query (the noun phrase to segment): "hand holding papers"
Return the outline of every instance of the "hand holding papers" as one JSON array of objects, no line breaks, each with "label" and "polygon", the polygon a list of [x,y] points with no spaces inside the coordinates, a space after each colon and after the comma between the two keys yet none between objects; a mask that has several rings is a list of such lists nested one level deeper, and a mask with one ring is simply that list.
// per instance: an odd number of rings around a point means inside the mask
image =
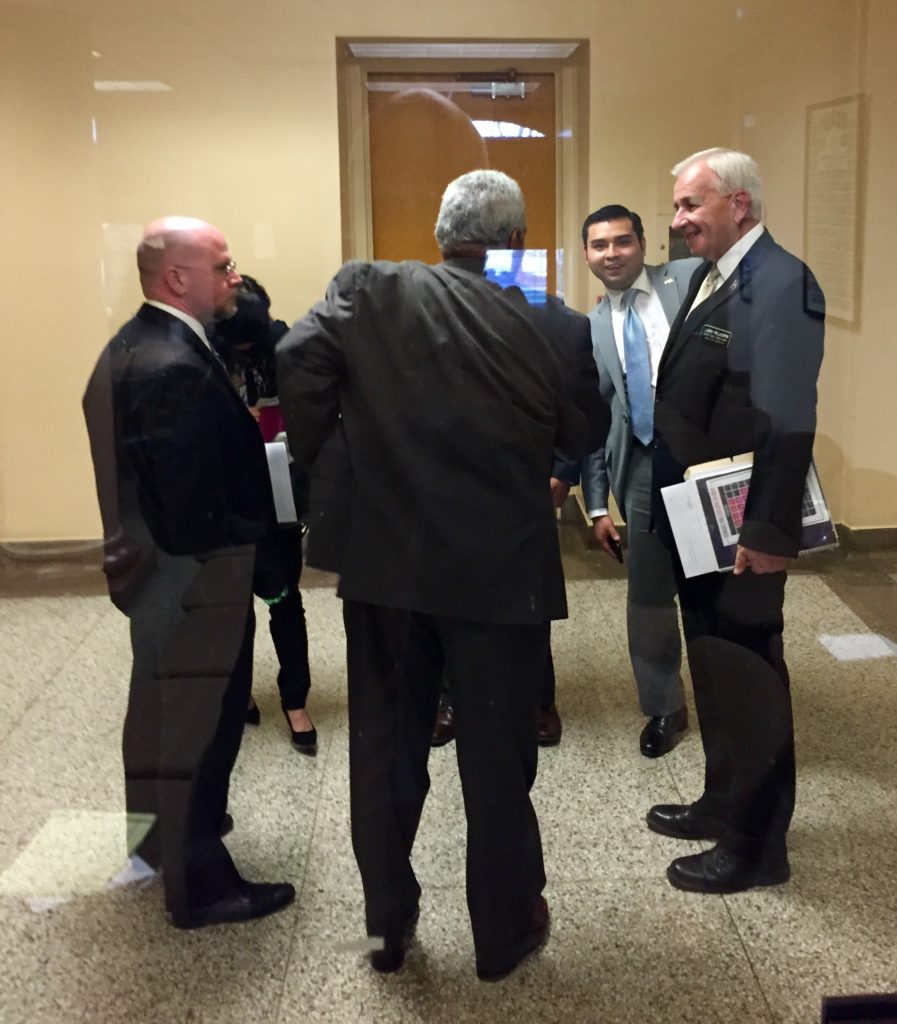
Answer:
[{"label": "hand holding papers", "polygon": [[[686,472],[684,483],[666,487],[661,490],[686,578],[710,572],[728,571],[734,567],[739,534],[742,525],[752,469],[752,454],[747,454],[690,467]],[[802,509],[801,552],[836,546],[837,534],[814,467],[812,463],[807,476]]]}]

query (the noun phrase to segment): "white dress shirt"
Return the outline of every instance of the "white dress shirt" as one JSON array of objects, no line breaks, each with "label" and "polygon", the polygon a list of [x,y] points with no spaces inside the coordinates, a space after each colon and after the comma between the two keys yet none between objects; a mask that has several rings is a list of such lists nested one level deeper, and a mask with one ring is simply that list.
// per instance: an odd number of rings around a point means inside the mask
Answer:
[{"label": "white dress shirt", "polygon": [[735,270],[745,255],[760,237],[765,229],[762,222],[754,226],[731,247],[718,261],[716,266],[724,282]]},{"label": "white dress shirt", "polygon": [[[668,338],[670,326],[661,302],[644,267],[630,288],[639,290],[633,305],[642,322],[647,336],[651,371],[652,395],[656,387],[658,366]],[[625,375],[626,369],[623,334],[625,311],[621,306],[624,291],[607,289],[606,295],[611,304],[611,320],[618,356]],[[589,509],[588,514],[590,519],[609,514],[607,508]]]},{"label": "white dress shirt", "polygon": [[[639,275],[629,288],[638,290],[633,305],[643,324],[648,340],[651,375],[652,391],[656,388],[657,370],[669,333],[669,325],[661,302],[651,283],[644,267]],[[624,374],[626,369],[623,334],[623,328],[625,317],[625,309],[621,308],[624,291],[607,289],[606,295],[611,304],[611,315],[613,331],[618,354]]]},{"label": "white dress shirt", "polygon": [[191,315],[181,310],[159,301],[146,299],[146,304],[166,312],[177,318],[189,326],[200,339],[207,348],[212,351],[211,345],[206,335],[202,324]]}]

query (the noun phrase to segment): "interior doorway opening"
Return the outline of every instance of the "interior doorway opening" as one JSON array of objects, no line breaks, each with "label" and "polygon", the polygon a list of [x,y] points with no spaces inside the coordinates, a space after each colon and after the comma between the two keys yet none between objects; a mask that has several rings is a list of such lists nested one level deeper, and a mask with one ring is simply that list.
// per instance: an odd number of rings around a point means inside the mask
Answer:
[{"label": "interior doorway opening", "polygon": [[443,189],[454,177],[481,166],[505,171],[520,182],[528,206],[527,246],[550,250],[548,287],[578,309],[586,294],[579,228],[587,202],[588,50],[586,42],[472,43],[338,40],[343,258],[421,259],[433,263],[440,258],[432,232]]}]

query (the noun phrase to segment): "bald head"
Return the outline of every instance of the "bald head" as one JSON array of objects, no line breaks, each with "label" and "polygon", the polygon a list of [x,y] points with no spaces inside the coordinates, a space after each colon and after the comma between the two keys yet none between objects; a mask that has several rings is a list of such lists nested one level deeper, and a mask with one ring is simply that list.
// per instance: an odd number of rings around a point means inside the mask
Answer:
[{"label": "bald head", "polygon": [[146,225],[143,236],[137,250],[137,260],[142,290],[146,298],[164,303],[189,314],[204,323],[227,318],[235,311],[235,290],[241,279],[235,270],[224,235],[213,225],[195,218],[170,216],[155,220]]}]

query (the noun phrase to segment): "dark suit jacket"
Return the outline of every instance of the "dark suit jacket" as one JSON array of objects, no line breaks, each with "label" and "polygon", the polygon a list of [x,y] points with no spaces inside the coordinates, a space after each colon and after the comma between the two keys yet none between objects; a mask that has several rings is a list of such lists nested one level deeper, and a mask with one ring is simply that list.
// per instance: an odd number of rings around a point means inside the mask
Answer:
[{"label": "dark suit jacket", "polygon": [[[547,295],[545,306],[531,306],[532,319],[555,350],[561,368],[563,385],[569,398],[586,418],[589,431],[589,452],[604,446],[611,421],[610,408],[601,393],[599,376],[593,353],[591,331],[588,317],[567,307],[563,301],[555,296]],[[573,485],[578,484],[582,460],[562,451],[556,451],[551,474]]]},{"label": "dark suit jacket", "polygon": [[684,469],[693,464],[753,451],[754,465],[741,539],[743,545],[771,554],[794,556],[798,552],[801,500],[815,433],[816,383],[823,353],[824,303],[822,292],[809,269],[764,232],[731,275],[710,298],[689,314],[690,307],[710,265],[705,262],[695,271],[689,291],[673,327],[660,364],[655,407],[656,445],[654,459],[655,512],[660,530],[667,526],[659,488],[681,480]]},{"label": "dark suit jacket", "polygon": [[133,319],[124,325],[102,353],[86,390],[84,403],[107,545],[106,569],[113,595],[135,585],[151,563],[154,545],[173,555],[202,555],[217,549],[256,542],[273,524],[273,505],[264,447],[258,427],[229,381],[221,365],[186,324],[164,311],[145,304]]},{"label": "dark suit jacket", "polygon": [[556,445],[581,456],[589,443],[583,419],[565,400],[558,359],[532,322],[525,301],[505,294],[464,261],[448,261],[436,267],[410,262],[346,263],[330,284],[326,297],[277,346],[280,396],[293,456],[309,465],[320,453],[333,482],[344,488],[340,530],[332,534],[336,551],[321,552],[312,542],[319,471],[313,475],[309,563],[341,569],[340,596],[379,605],[486,622],[537,623],[566,614],[564,586],[548,478]]}]

